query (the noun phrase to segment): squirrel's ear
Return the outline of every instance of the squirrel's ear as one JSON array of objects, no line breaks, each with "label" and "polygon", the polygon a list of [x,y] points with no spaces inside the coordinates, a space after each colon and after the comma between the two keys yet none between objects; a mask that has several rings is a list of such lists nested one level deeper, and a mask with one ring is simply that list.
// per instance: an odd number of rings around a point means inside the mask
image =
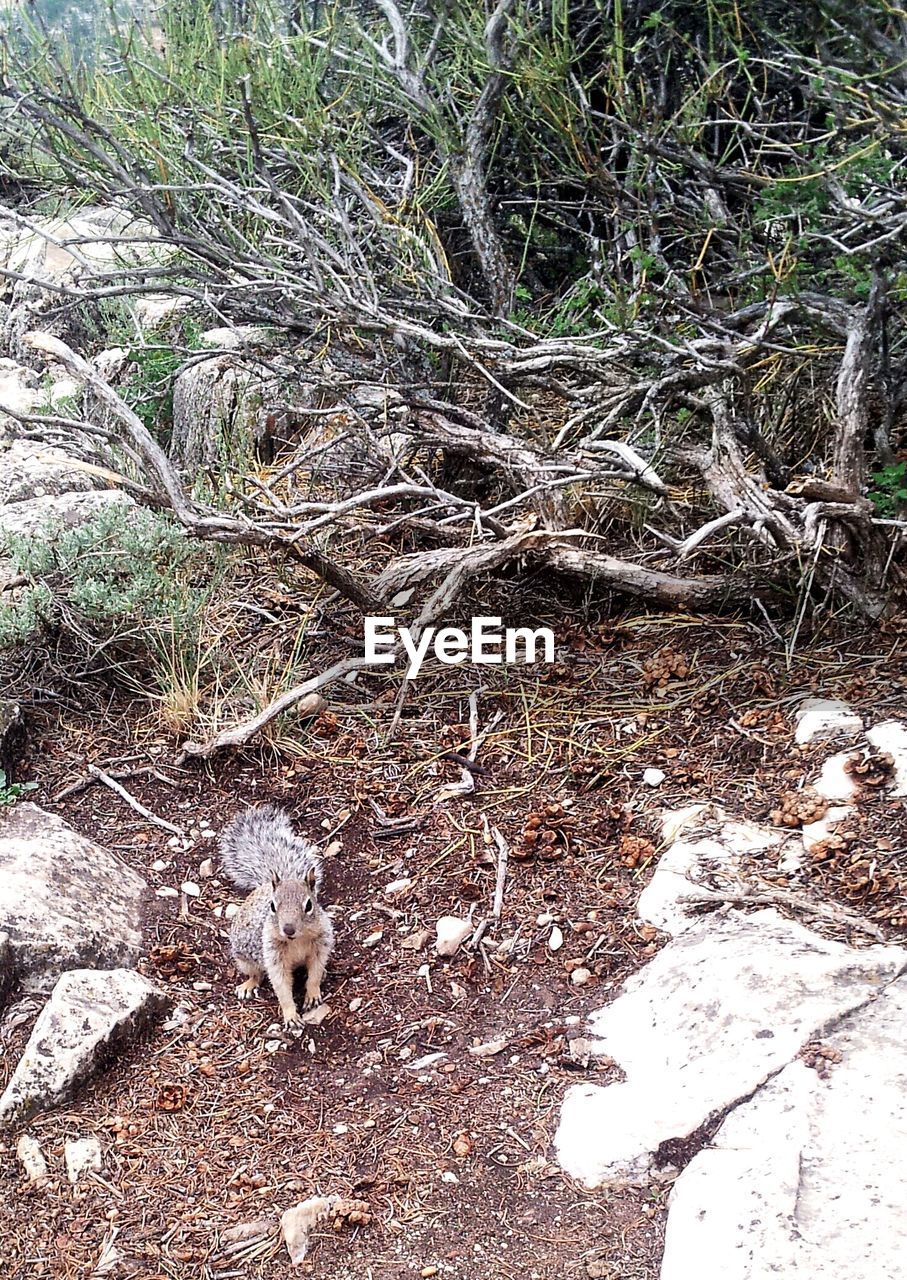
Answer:
[{"label": "squirrel's ear", "polygon": [[276,889],[280,883],[280,878],[279,874],[275,870],[271,874],[271,888]]},{"label": "squirrel's ear", "polygon": [[309,868],[305,878],[305,883],[310,890],[314,890],[317,879],[317,871],[314,866]]}]

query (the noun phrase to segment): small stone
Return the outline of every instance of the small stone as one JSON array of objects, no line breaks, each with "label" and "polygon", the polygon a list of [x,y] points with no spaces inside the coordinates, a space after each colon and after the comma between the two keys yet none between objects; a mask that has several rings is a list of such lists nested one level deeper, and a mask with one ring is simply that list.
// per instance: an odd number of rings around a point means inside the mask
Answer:
[{"label": "small stone", "polygon": [[178,892],[173,886],[161,886],[155,890],[156,897],[165,898],[175,898],[179,896]]},{"label": "small stone", "polygon": [[371,949],[377,946],[381,941],[383,937],[383,930],[379,929],[367,936],[363,941],[362,946],[367,949]]},{"label": "small stone", "polygon": [[303,1023],[309,1026],[318,1026],[328,1017],[331,1012],[331,1007],[326,1003],[322,1003],[315,1008],[303,1014],[302,1019]]},{"label": "small stone", "polygon": [[151,869],[159,874],[169,868],[171,862],[161,859],[157,859],[152,864]]},{"label": "small stone", "polygon": [[436,939],[435,948],[439,956],[448,957],[453,956],[473,931],[472,921],[450,916],[443,916],[436,923]]},{"label": "small stone", "polygon": [[862,720],[847,703],[835,698],[807,698],[800,706],[795,714],[795,741],[799,746],[839,735],[854,738],[862,732],[863,727]]},{"label": "small stone", "polygon": [[16,1154],[30,1183],[41,1183],[48,1177],[48,1168],[39,1142],[32,1136],[24,1134],[18,1140],[16,1148]]},{"label": "small stone", "polygon": [[554,918],[551,912],[545,912],[538,915],[536,922],[539,927],[544,927],[553,923]]},{"label": "small stone", "polygon": [[215,867],[213,859],[207,858],[200,863],[199,868],[199,878],[204,879],[210,878],[214,875]]},{"label": "small stone", "polygon": [[193,982],[192,986],[194,991],[203,992],[210,991],[214,988],[211,983],[203,980]]},{"label": "small stone", "polygon": [[431,1277],[438,1275],[439,1269],[436,1265],[432,1265],[422,1267],[419,1275],[425,1280]]},{"label": "small stone", "polygon": [[581,966],[580,968],[574,969],[570,976],[570,981],[573,986],[580,987],[587,985],[592,979],[593,975],[589,969]]},{"label": "small stone", "polygon": [[560,950],[564,942],[564,936],[562,931],[556,924],[551,930],[548,942],[549,949],[553,952]]},{"label": "small stone", "polygon": [[350,1012],[357,1012],[362,1006],[364,1000],[360,997],[354,997],[349,1003],[348,1007]]},{"label": "small stone", "polygon": [[393,881],[386,885],[384,891],[385,895],[391,897],[405,894],[411,887],[413,883],[412,879],[408,877],[404,877]]},{"label": "small stone", "polygon": [[224,909],[224,918],[228,920],[233,920],[239,909],[238,904],[232,903],[228,903]]},{"label": "small stone", "polygon": [[201,892],[200,888],[196,883],[189,881],[184,881],[181,886],[181,891],[188,896],[193,897],[199,897]]},{"label": "small stone", "polygon": [[427,944],[431,937],[431,931],[424,928],[415,930],[404,938],[400,942],[401,949],[417,951],[420,950]]},{"label": "small stone", "polygon": [[644,770],[642,777],[644,784],[653,788],[660,786],[665,781],[666,775],[661,769],[652,767]]},{"label": "small stone", "polygon": [[67,1174],[70,1183],[75,1184],[84,1173],[90,1171],[99,1172],[102,1166],[102,1159],[100,1145],[97,1138],[90,1138],[67,1141],[64,1147],[64,1156]]}]

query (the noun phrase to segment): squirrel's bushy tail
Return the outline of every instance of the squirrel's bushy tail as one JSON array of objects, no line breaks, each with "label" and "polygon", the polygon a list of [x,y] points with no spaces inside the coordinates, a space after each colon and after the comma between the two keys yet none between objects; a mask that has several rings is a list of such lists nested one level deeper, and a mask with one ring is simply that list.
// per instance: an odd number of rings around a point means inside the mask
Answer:
[{"label": "squirrel's bushy tail", "polygon": [[219,844],[223,870],[239,888],[251,890],[268,881],[274,872],[283,880],[300,880],[314,868],[316,875],[316,893],[321,884],[321,862],[316,846],[296,834],[286,813],[272,804],[244,810],[221,833]]}]

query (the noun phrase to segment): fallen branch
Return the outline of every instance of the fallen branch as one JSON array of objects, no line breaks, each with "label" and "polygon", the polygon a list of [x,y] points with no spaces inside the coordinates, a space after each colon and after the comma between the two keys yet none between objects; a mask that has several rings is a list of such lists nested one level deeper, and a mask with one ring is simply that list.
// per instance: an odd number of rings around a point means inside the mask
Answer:
[{"label": "fallen branch", "polygon": [[93,764],[89,764],[88,769],[89,774],[118,794],[129,806],[141,816],[154,825],[173,834],[181,837],[185,834],[183,830],[152,813],[134,797],[116,780]]},{"label": "fallen branch", "polygon": [[222,749],[244,745],[259,733],[264,727],[278,716],[296,706],[299,715],[317,715],[328,703],[318,694],[319,690],[351,673],[372,665],[364,659],[356,658],[342,661],[300,685],[294,687],[275,699],[254,717],[222,731],[207,741],[200,743],[188,740],[183,743],[177,764],[183,764],[188,757],[209,758]]}]

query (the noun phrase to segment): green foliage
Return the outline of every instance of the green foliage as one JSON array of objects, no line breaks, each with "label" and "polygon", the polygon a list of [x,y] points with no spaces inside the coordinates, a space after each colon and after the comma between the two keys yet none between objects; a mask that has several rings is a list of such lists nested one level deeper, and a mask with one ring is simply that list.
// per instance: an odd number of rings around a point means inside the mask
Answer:
[{"label": "green foliage", "polygon": [[0,649],[28,643],[44,632],[64,632],[91,645],[114,636],[128,648],[132,656],[166,653],[195,645],[203,611],[224,568],[224,553],[189,540],[174,524],[142,508],[111,505],[77,528],[49,525],[35,537],[6,536],[2,550],[29,584],[14,603],[0,605]]},{"label": "green foliage", "polygon": [[200,327],[192,319],[184,319],[181,325],[182,349],[166,344],[130,347],[128,359],[131,371],[120,387],[119,392],[151,433],[165,446],[169,441],[173,409],[173,385],[175,376],[186,360],[186,350],[197,350],[200,346]]},{"label": "green foliage", "polygon": [[4,769],[0,768],[0,807],[9,806],[29,792],[37,789],[38,784],[34,782],[18,783],[10,782]]},{"label": "green foliage", "polygon": [[895,517],[907,501],[907,462],[902,461],[883,468],[873,474],[874,488],[870,489],[868,495],[873,502],[880,516],[885,517]]}]

